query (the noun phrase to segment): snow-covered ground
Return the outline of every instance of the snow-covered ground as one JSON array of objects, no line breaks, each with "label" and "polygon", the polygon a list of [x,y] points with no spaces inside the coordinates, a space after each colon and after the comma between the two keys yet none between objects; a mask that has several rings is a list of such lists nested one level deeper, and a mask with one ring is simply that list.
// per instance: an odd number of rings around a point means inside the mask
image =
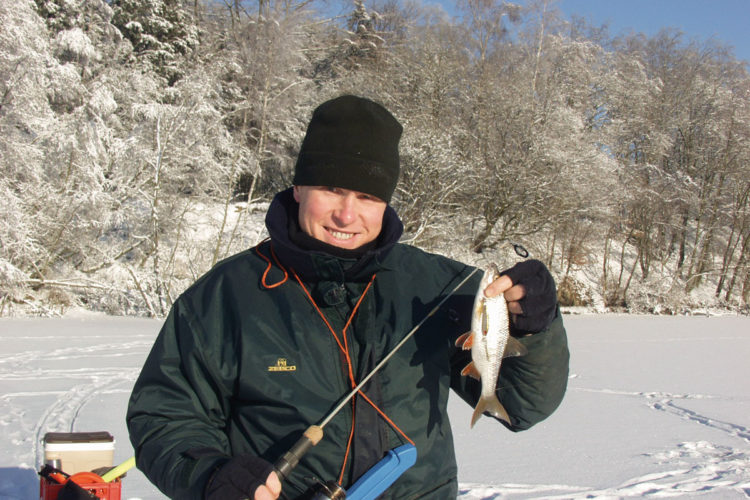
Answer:
[{"label": "snow-covered ground", "polygon": [[[459,401],[452,401],[450,409],[457,445],[461,500],[512,498],[616,498],[640,496],[665,497],[750,498],[750,317],[670,317],[603,315],[566,315],[572,359],[568,394],[559,410],[549,419],[528,431],[514,435],[485,417],[473,429],[469,428],[471,409]],[[52,319],[0,319],[0,499],[31,499],[39,497],[37,471],[43,456],[41,440],[47,431],[109,431],[116,439],[115,463],[133,456],[123,419],[129,392],[161,323],[155,320],[89,316]],[[160,499],[165,498],[135,469],[124,478],[122,499]]]}]

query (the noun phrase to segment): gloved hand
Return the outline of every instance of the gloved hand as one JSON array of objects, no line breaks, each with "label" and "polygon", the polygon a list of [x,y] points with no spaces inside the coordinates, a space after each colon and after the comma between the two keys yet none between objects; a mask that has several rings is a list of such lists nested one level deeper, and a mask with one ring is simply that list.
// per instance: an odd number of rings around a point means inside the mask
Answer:
[{"label": "gloved hand", "polygon": [[541,261],[532,259],[520,262],[499,274],[504,275],[512,280],[513,286],[505,291],[512,320],[512,325],[515,329],[514,334],[535,333],[542,331],[550,324],[555,317],[557,308],[556,286],[553,278],[546,266]]},{"label": "gloved hand", "polygon": [[278,498],[281,490],[281,484],[274,470],[273,465],[261,458],[248,454],[244,454],[232,458],[222,466],[217,471],[211,478],[206,486],[204,496],[205,500],[240,500],[244,499],[259,500],[270,500]]}]

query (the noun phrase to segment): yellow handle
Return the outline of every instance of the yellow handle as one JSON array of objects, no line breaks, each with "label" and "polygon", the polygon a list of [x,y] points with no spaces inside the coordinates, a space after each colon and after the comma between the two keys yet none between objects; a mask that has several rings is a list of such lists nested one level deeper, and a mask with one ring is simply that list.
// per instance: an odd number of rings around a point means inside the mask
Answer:
[{"label": "yellow handle", "polygon": [[135,466],[135,457],[131,457],[131,458],[113,468],[101,476],[102,480],[105,482],[110,482],[121,476],[129,470]]}]

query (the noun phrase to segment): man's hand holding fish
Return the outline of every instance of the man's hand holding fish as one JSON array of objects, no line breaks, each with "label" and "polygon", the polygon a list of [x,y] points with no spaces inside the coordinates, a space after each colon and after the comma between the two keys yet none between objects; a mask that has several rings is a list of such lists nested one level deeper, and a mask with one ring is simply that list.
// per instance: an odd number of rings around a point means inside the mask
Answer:
[{"label": "man's hand holding fish", "polygon": [[533,259],[517,263],[511,268],[503,272],[485,288],[484,293],[486,297],[491,298],[500,294],[504,294],[511,317],[511,324],[515,329],[514,334],[525,334],[538,332],[545,328],[555,317],[557,300],[554,280],[546,266],[539,261]]}]

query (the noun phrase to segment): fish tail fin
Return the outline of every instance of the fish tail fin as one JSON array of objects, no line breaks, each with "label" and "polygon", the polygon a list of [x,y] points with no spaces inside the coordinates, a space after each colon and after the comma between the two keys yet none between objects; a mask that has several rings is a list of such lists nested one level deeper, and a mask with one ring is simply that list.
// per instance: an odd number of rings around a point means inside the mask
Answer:
[{"label": "fish tail fin", "polygon": [[481,416],[484,412],[486,407],[486,400],[481,397],[476,406],[472,415],[471,422],[471,427],[472,429],[476,422]]},{"label": "fish tail fin", "polygon": [[471,421],[471,426],[472,428],[484,412],[488,412],[495,417],[509,424],[511,424],[509,415],[495,395],[487,398],[480,398],[474,410]]}]

